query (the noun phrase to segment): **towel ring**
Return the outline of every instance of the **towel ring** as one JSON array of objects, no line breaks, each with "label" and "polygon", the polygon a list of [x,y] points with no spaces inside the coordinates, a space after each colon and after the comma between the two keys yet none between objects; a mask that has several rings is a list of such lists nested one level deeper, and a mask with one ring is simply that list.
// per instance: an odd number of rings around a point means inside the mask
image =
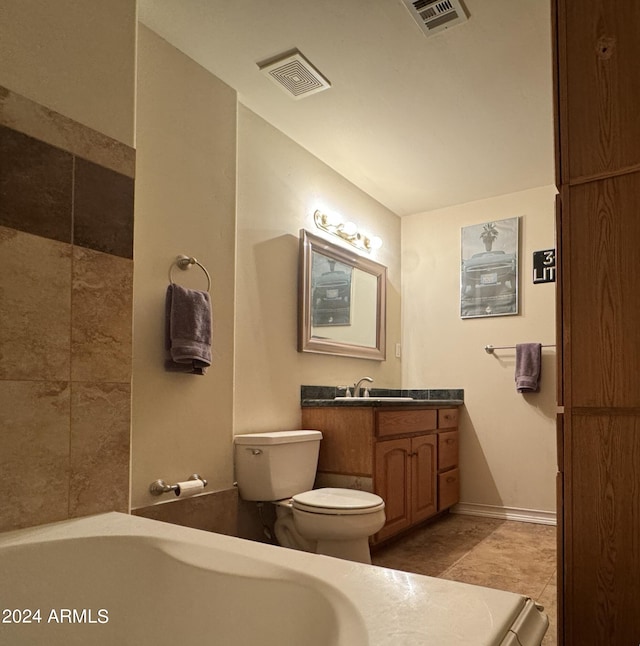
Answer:
[{"label": "towel ring", "polygon": [[179,255],[171,266],[169,272],[169,280],[171,284],[175,284],[172,277],[172,272],[175,266],[182,270],[187,270],[193,265],[200,267],[206,276],[208,284],[207,287],[207,292],[210,292],[211,286],[211,278],[209,273],[207,270],[196,258],[183,255]]}]

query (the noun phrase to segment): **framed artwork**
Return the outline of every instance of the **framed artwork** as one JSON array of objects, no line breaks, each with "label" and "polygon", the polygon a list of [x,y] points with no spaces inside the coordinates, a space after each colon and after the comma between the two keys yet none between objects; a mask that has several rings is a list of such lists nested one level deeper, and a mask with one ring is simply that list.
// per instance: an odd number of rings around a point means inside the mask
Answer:
[{"label": "framed artwork", "polygon": [[473,318],[512,315],[518,314],[518,277],[519,217],[514,217],[461,228],[460,318]]}]

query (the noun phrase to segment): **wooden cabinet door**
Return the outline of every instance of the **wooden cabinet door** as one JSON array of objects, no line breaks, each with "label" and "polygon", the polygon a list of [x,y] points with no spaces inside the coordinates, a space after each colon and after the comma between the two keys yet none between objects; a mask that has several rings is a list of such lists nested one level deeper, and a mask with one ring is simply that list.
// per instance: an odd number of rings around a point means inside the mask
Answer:
[{"label": "wooden cabinet door", "polygon": [[403,439],[389,440],[376,443],[375,454],[375,493],[382,497],[385,503],[386,524],[376,535],[375,542],[381,541],[409,527],[411,523],[411,512],[410,508],[411,492],[410,466],[411,460],[411,439],[405,438]]},{"label": "wooden cabinet door", "polygon": [[437,448],[438,436],[433,434],[411,438],[411,518],[412,524],[422,521],[434,515],[437,510]]}]

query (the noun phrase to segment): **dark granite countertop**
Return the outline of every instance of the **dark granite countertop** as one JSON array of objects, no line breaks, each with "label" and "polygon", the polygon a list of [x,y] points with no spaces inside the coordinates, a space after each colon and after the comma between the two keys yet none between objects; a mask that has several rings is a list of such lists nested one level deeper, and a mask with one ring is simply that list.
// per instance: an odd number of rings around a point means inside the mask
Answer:
[{"label": "dark granite countertop", "polygon": [[[335,397],[345,397],[345,387],[309,386],[302,385],[301,390],[301,407],[401,407],[405,408],[426,407],[456,407],[464,405],[464,391],[460,389],[397,389],[375,388],[370,389],[368,398],[357,398],[335,399]],[[383,398],[397,397],[412,398],[402,401],[391,401]]]},{"label": "dark granite countertop", "polygon": [[377,399],[374,395],[368,398],[362,399],[305,399],[301,401],[301,407],[399,407],[404,408],[427,407],[458,407],[464,404],[463,399],[416,399],[400,401],[392,401],[381,399]]}]

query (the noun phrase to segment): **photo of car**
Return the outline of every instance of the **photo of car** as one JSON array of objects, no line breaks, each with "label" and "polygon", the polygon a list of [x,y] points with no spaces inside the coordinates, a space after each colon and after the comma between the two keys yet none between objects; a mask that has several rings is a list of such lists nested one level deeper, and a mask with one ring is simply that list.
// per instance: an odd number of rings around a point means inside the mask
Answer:
[{"label": "photo of car", "polygon": [[517,217],[504,220],[469,226],[462,229],[462,240],[460,312],[462,318],[510,315],[518,313],[518,237],[519,221]]}]

